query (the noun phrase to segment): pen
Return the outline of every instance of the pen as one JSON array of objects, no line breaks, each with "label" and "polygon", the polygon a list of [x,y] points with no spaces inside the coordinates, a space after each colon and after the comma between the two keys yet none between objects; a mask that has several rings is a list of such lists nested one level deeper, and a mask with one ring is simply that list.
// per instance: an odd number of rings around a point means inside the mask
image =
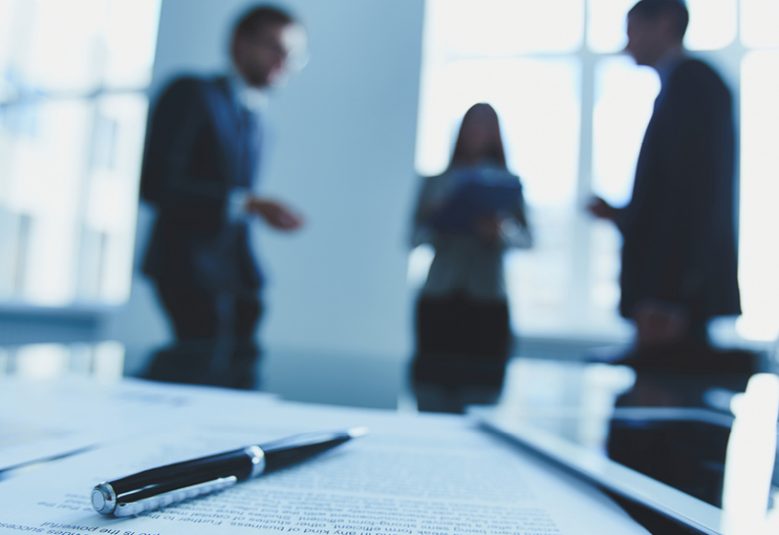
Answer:
[{"label": "pen", "polygon": [[91,501],[95,510],[101,514],[122,517],[135,515],[209,493],[225,489],[237,483],[302,461],[367,433],[367,428],[354,428],[343,431],[297,435],[262,444],[255,444],[229,451],[158,467],[143,471],[95,486],[91,494]]}]

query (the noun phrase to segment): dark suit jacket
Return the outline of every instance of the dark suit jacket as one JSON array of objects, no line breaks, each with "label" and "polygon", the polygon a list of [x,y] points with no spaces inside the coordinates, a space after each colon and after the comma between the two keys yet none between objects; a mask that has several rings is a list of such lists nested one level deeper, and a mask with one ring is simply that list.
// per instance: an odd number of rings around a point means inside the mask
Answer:
[{"label": "dark suit jacket", "polygon": [[719,75],[701,61],[684,57],[666,75],[641,147],[631,202],[619,213],[618,223],[623,235],[620,312],[630,318],[636,305],[645,300],[656,300],[683,306],[697,319],[740,314],[740,301],[738,288],[735,207],[735,132],[731,94]]},{"label": "dark suit jacket", "polygon": [[250,247],[247,221],[228,217],[229,194],[239,188],[250,189],[259,158],[259,140],[256,125],[237,102],[232,88],[226,78],[208,78],[182,77],[173,81],[163,90],[150,115],[141,179],[141,197],[156,208],[157,216],[143,264],[143,272],[160,284],[194,286],[217,292],[256,292],[261,285],[262,277]]}]

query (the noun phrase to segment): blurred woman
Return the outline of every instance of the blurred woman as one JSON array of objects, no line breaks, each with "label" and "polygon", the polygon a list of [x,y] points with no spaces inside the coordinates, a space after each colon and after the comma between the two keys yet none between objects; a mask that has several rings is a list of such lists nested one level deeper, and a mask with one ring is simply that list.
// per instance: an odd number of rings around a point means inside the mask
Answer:
[{"label": "blurred woman", "polygon": [[531,243],[520,179],[508,171],[498,116],[489,104],[480,103],[471,107],[463,118],[449,166],[440,176],[424,178],[414,216],[412,246],[428,243],[434,248],[435,256],[416,306],[416,351],[413,368],[413,381],[454,387],[475,386],[500,387],[512,340],[503,263],[504,252],[511,247],[529,247]]}]

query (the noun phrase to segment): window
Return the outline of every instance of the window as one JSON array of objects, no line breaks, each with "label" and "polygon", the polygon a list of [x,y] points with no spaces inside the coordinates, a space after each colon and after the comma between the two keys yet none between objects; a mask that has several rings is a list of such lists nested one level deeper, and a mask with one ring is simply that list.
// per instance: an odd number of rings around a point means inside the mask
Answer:
[{"label": "window", "polygon": [[[416,170],[422,175],[438,174],[446,166],[458,122],[469,105],[482,100],[493,104],[501,117],[510,168],[523,178],[537,242],[536,249],[509,254],[506,261],[515,328],[525,333],[622,336],[629,332],[617,315],[620,237],[610,225],[593,221],[584,213],[584,205],[594,192],[619,205],[629,199],[637,154],[660,82],[652,69],[640,68],[621,52],[625,45],[625,16],[636,0],[492,0],[479,3],[467,0],[428,0],[427,6]],[[755,339],[775,337],[779,326],[779,262],[771,232],[779,223],[774,207],[779,200],[779,150],[779,108],[775,96],[779,90],[779,38],[774,28],[779,12],[776,0],[687,0],[692,17],[685,45],[691,50],[717,66],[730,83],[740,104],[741,165],[740,262],[744,315],[737,323],[740,335]],[[425,249],[413,252],[409,271],[418,284],[432,255]]]},{"label": "window", "polygon": [[137,200],[137,185],[147,109],[146,87],[150,80],[159,12],[159,0],[0,0],[0,301],[52,306],[64,306],[87,303],[110,304],[122,302],[129,293]]},{"label": "window", "polygon": [[779,80],[776,75],[779,70],[779,48],[772,50],[756,50],[748,52],[742,61],[741,76],[741,194],[740,277],[742,292],[742,304],[746,314],[739,325],[748,335],[758,337],[771,334],[779,317],[779,253],[776,246],[775,229],[779,228],[779,213],[776,206],[779,200],[779,133],[777,126],[779,119],[779,104],[776,99],[779,89]]}]

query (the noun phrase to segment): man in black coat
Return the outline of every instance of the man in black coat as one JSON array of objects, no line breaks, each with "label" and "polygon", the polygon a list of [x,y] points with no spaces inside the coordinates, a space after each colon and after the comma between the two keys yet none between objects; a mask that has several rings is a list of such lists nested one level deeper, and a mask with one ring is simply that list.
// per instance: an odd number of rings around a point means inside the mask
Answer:
[{"label": "man in black coat", "polygon": [[250,243],[249,225],[258,218],[277,230],[294,231],[302,226],[302,219],[284,204],[256,195],[254,183],[261,157],[261,115],[265,97],[263,90],[275,84],[286,71],[291,56],[304,37],[301,28],[289,14],[275,7],[260,6],[249,9],[238,21],[233,30],[230,47],[233,70],[230,75],[214,77],[181,76],[164,88],[150,115],[141,180],[141,197],[156,209],[156,219],[143,263],[143,271],[152,281],[176,337],[175,351],[165,354],[170,361],[168,378],[201,382],[201,378],[181,375],[184,369],[200,368],[204,381],[239,386],[250,386],[250,378],[236,376],[236,370],[248,371],[259,355],[254,336],[262,313],[261,292],[264,280]]},{"label": "man in black coat", "polygon": [[707,323],[713,316],[740,315],[740,301],[737,277],[737,257],[735,207],[735,131],[731,93],[719,75],[707,64],[686,55],[682,42],[690,17],[682,0],[641,0],[629,11],[627,51],[639,65],[651,66],[658,72],[662,85],[640,150],[632,197],[626,207],[614,208],[598,197],[588,207],[594,216],[615,222],[623,236],[620,313],[636,323],[639,347],[664,346],[685,341],[705,342]]}]

